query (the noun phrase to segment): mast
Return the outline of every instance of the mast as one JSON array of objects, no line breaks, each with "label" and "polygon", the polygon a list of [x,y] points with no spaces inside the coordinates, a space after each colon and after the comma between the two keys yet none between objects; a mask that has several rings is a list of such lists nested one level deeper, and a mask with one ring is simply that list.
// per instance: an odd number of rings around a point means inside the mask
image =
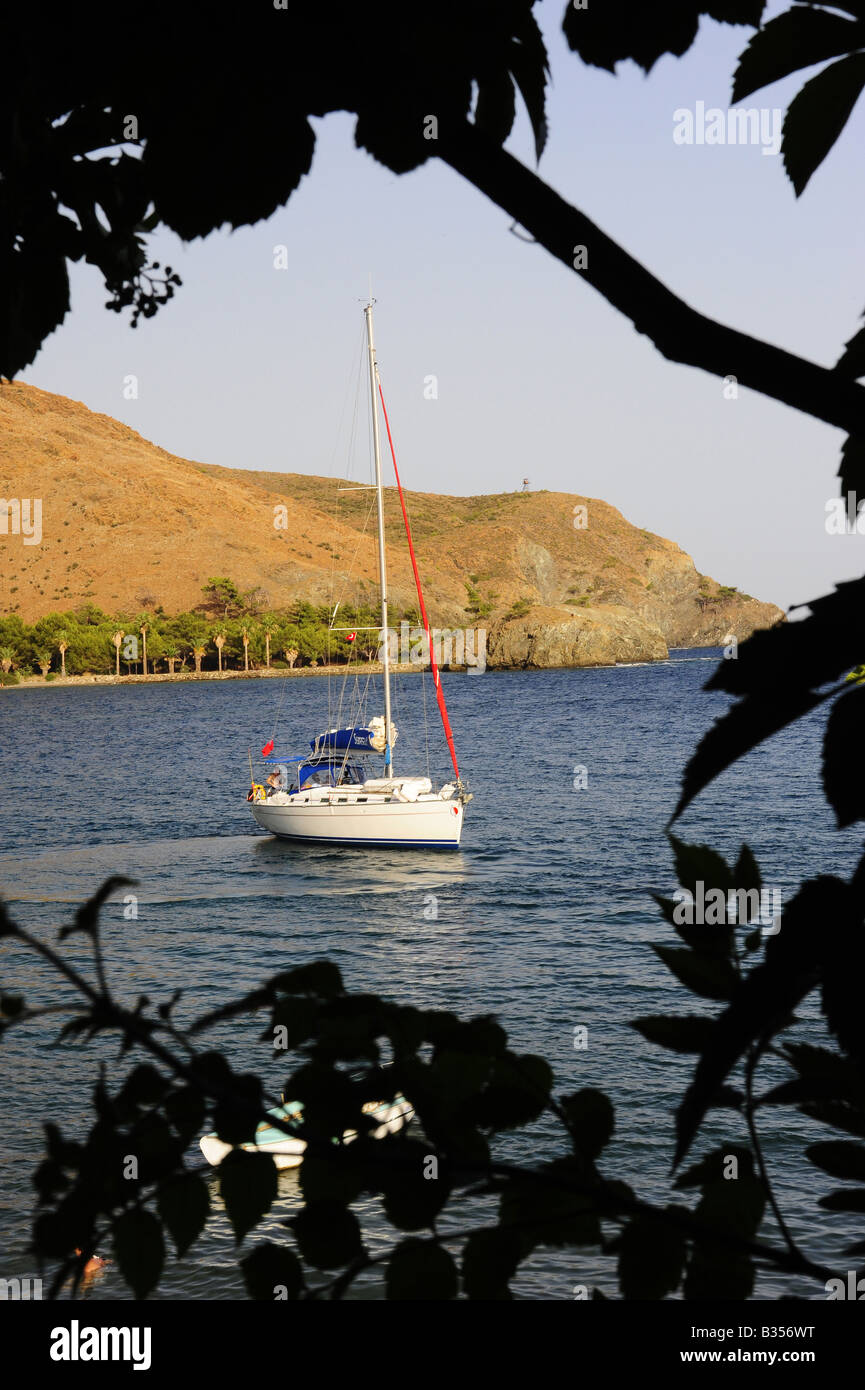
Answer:
[{"label": "mast", "polygon": [[390,669],[385,542],[382,476],[378,409],[377,402],[377,368],[373,332],[372,297],[364,310],[367,327],[373,437],[377,499],[377,513],[383,666],[385,717],[385,776],[392,776],[392,759]]}]

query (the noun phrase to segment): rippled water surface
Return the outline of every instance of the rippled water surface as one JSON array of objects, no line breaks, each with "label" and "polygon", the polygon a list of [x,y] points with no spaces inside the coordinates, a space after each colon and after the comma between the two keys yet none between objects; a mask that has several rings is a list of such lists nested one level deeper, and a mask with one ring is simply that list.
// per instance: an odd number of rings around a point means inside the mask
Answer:
[{"label": "rippled water surface", "polygon": [[[0,883],[18,921],[47,935],[110,873],[139,879],[137,919],[125,920],[120,897],[103,911],[110,978],[126,998],[183,988],[182,1016],[188,1018],[255,985],[275,970],[325,955],[338,963],[348,986],[423,1006],[498,1015],[516,1049],[541,1053],[554,1068],[559,1093],[596,1084],[615,1100],[617,1121],[608,1164],[648,1198],[667,1198],[673,1108],[688,1079],[689,1060],[645,1044],[627,1022],[643,1014],[698,1011],[648,947],[671,936],[647,894],[675,887],[663,826],[675,803],[681,768],[700,735],[725,707],[725,697],[701,691],[715,654],[685,651],[662,663],[621,668],[443,677],[462,770],[474,793],[459,853],[311,848],[274,840],[255,828],[246,802],[247,748],[270,738],[280,683],[260,680],[0,691]],[[850,872],[858,836],[836,833],[819,791],[819,715],[782,734],[706,791],[682,822],[682,837],[708,841],[730,856],[747,837],[768,882],[785,894],[812,872]],[[0,1175],[1,1275],[35,1272],[26,1251],[32,1204],[31,1172],[42,1153],[42,1120],[52,1117],[71,1135],[82,1133],[99,1057],[115,1066],[116,1045],[47,1049],[57,1025],[13,1029],[2,1044],[3,1160]],[[782,1209],[812,1255],[839,1249],[844,1219],[813,1206],[821,1180],[797,1158],[804,1140],[821,1132],[794,1112],[782,1111],[761,1121]],[[187,1259],[168,1262],[159,1296],[208,1299],[243,1296],[230,1232],[214,1193],[215,1216]],[[590,1250],[540,1250],[522,1269],[514,1287],[519,1297],[565,1299],[583,1282],[617,1294],[613,1265]],[[278,744],[298,752],[327,723],[326,681],[287,681]],[[411,675],[398,687],[396,770],[424,771],[422,682]],[[0,980],[35,1004],[57,1002],[65,993],[42,965],[8,946]],[[249,1068],[264,1068],[257,1028],[231,1029],[217,1040]],[[542,1122],[507,1143],[523,1161],[562,1145],[552,1125]],[[265,1228],[276,1231],[297,1204],[297,1179],[288,1172]],[[737,1115],[715,1111],[705,1142],[745,1142]],[[427,689],[433,774],[447,779],[447,756]],[[109,1266],[90,1292],[95,1297],[128,1297],[117,1273]],[[375,1245],[383,1238],[375,1200],[360,1206]],[[589,1047],[575,1051],[574,1028],[588,1027]],[[767,1276],[757,1296],[776,1297],[780,1288]],[[588,787],[575,790],[575,767],[587,768]],[[357,1293],[375,1295],[373,1279]]]}]

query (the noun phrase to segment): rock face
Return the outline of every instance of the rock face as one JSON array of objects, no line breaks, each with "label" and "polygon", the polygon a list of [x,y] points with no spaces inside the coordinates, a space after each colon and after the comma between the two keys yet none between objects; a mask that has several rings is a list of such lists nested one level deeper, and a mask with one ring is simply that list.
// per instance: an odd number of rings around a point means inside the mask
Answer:
[{"label": "rock face", "polygon": [[[0,384],[0,497],[42,500],[41,535],[36,544],[4,523],[0,531],[0,614],[16,613],[26,621],[91,602],[112,615],[161,606],[169,614],[196,607],[208,577],[228,576],[244,591],[259,589],[262,607],[284,610],[300,598],[315,604],[367,603],[377,595],[377,553],[366,492],[337,492],[339,479],[218,467],[176,457],[110,417],[93,413],[82,404],[18,382]],[[781,610],[699,574],[692,559],[675,543],[630,524],[619,511],[601,500],[551,492],[515,492],[459,498],[410,491],[407,501],[430,617],[435,627],[487,629],[489,660],[498,665],[579,665],[657,659],[671,646],[714,645],[784,620]],[[397,494],[388,488],[385,499],[390,604],[395,620],[417,605]]]},{"label": "rock face", "polygon": [[537,607],[524,617],[496,624],[489,633],[487,643],[487,663],[490,667],[529,668],[600,666],[664,659],[669,653],[662,631],[657,626],[622,608],[585,609],[565,617],[559,609]]}]

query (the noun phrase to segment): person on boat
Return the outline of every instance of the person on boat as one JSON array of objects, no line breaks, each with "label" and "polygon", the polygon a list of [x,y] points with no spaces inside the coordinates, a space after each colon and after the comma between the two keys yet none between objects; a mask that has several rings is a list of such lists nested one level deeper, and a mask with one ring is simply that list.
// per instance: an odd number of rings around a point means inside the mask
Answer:
[{"label": "person on boat", "polygon": [[284,790],[284,783],[282,775],[279,769],[274,769],[268,776],[266,780],[269,789],[266,795],[271,796],[280,791]]}]

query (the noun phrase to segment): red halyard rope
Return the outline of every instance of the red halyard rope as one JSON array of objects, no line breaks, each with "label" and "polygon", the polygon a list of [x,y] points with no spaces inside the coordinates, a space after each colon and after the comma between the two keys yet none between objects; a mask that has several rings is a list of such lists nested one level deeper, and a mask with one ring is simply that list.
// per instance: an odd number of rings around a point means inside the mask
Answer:
[{"label": "red halyard rope", "polygon": [[407,537],[409,550],[416,586],[422,620],[427,637],[431,669],[438,704],[444,730],[457,780],[460,778],[453,738],[438,668],[436,663],[428,618],[424,602],[421,584],[403,492],[397,466],[395,451],[381,385],[380,379],[378,385],[386,429]]}]

